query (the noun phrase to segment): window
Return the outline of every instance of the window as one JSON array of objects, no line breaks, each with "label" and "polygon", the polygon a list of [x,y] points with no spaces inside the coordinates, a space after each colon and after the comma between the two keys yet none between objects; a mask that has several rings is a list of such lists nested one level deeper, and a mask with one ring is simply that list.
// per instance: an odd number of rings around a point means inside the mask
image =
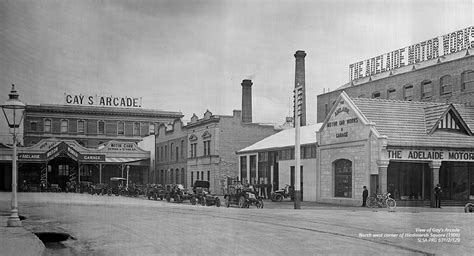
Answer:
[{"label": "window", "polygon": [[461,89],[463,90],[467,90],[469,91],[474,90],[474,71],[464,71],[461,75]]},{"label": "window", "polygon": [[334,165],[334,196],[339,197],[352,198],[352,162],[345,159],[335,160]]},{"label": "window", "polygon": [[412,101],[414,97],[413,85],[405,85],[404,88],[404,100],[407,101]]},{"label": "window", "polygon": [[441,95],[446,94],[450,94],[452,89],[452,78],[450,75],[446,75],[440,78],[440,93]]},{"label": "window", "polygon": [[199,171],[196,172],[197,176],[197,180],[199,180]]},{"label": "window", "polygon": [[98,121],[98,134],[105,134],[105,122],[103,121]]},{"label": "window", "polygon": [[194,181],[194,172],[191,172],[191,185],[193,185]]},{"label": "window", "polygon": [[173,153],[174,145],[175,144],[171,143],[170,148],[170,160],[173,160]]},{"label": "window", "polygon": [[179,159],[179,147],[176,147],[175,152],[175,160],[178,161]]},{"label": "window", "polygon": [[117,134],[120,135],[124,135],[124,122],[121,122],[121,121],[117,123]]},{"label": "window", "polygon": [[160,148],[161,147],[157,146],[156,151],[156,155],[157,161],[161,161],[160,156]]},{"label": "window", "polygon": [[168,160],[168,150],[166,149],[168,149],[166,144],[164,147],[164,160]]},{"label": "window", "polygon": [[207,180],[210,181],[210,171],[207,171]]},{"label": "window", "polygon": [[161,146],[160,155],[160,160],[163,161],[164,160],[163,155],[164,153],[163,146]]},{"label": "window", "polygon": [[133,135],[140,135],[140,123],[136,122],[133,124]]},{"label": "window", "polygon": [[83,165],[83,166],[80,170],[80,175],[81,177],[86,176],[91,176],[92,174],[92,166],[90,165]]},{"label": "window", "polygon": [[44,122],[44,132],[47,133],[51,133],[51,121],[50,119],[46,119]]},{"label": "window", "polygon": [[30,126],[31,131],[37,131],[37,122],[32,122],[31,121]]},{"label": "window", "polygon": [[61,133],[67,133],[68,131],[68,120],[61,120],[61,127],[60,129]]},{"label": "window", "polygon": [[196,152],[197,154],[197,143],[191,143],[191,158],[197,157]]},{"label": "window", "polygon": [[85,130],[85,121],[83,120],[78,120],[77,123],[77,132],[81,134],[84,134]]},{"label": "window", "polygon": [[422,97],[423,99],[430,98],[431,98],[432,94],[432,82],[428,80],[421,82]]},{"label": "window", "polygon": [[181,140],[181,149],[180,147],[181,151],[181,158],[185,159],[183,158],[185,158],[184,153],[184,140]]},{"label": "window", "polygon": [[380,96],[380,92],[375,92],[372,94],[372,98],[376,99],[379,98],[380,98],[381,94]]},{"label": "window", "polygon": [[242,181],[247,180],[247,156],[241,156],[240,159],[240,172],[241,179]]},{"label": "window", "polygon": [[202,142],[204,143],[204,154],[205,156],[209,156],[210,154],[210,140]]},{"label": "window", "polygon": [[61,176],[69,176],[69,165],[58,165],[58,175]]},{"label": "window", "polygon": [[387,92],[387,99],[396,99],[396,90],[392,88],[390,89],[388,89]]},{"label": "window", "polygon": [[149,133],[150,135],[154,135],[155,134],[155,130],[156,128],[154,123],[150,123],[149,126]]}]

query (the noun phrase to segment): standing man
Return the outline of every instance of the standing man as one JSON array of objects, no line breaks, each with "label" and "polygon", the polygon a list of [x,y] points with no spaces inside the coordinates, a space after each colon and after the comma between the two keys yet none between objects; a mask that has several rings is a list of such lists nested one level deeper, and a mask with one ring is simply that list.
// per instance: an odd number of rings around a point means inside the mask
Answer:
[{"label": "standing man", "polygon": [[366,203],[368,195],[368,191],[366,187],[367,186],[363,186],[363,192],[362,194],[363,202],[361,207],[366,207]]},{"label": "standing man", "polygon": [[438,183],[434,189],[435,199],[435,208],[441,208],[440,203],[441,205],[441,196],[442,190],[439,184]]}]

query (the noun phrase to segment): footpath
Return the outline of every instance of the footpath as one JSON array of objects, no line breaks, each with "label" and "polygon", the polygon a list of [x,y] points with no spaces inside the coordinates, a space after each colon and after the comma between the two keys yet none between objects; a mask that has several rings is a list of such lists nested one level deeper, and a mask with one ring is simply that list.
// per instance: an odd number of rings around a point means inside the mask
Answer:
[{"label": "footpath", "polygon": [[27,230],[23,227],[7,227],[7,221],[8,217],[2,214],[0,217],[0,256],[29,256],[42,255],[45,248],[44,244],[41,241],[36,235]]}]

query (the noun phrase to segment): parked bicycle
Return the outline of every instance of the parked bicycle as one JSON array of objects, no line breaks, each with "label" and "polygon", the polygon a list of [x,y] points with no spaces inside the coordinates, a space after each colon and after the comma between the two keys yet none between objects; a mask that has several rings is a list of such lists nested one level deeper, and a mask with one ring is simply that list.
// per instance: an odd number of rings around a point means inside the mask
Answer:
[{"label": "parked bicycle", "polygon": [[392,194],[388,193],[386,194],[378,194],[374,196],[370,196],[367,200],[367,207],[372,208],[388,208],[392,209],[396,207],[396,201],[392,198],[389,196]]}]

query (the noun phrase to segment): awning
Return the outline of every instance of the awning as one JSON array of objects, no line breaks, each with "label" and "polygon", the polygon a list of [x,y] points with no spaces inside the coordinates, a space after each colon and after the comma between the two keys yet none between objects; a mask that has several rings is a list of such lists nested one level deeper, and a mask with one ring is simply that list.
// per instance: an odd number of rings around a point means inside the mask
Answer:
[{"label": "awning", "polygon": [[145,160],[149,160],[149,158],[136,158],[118,157],[106,157],[105,163],[129,163],[141,161]]}]

